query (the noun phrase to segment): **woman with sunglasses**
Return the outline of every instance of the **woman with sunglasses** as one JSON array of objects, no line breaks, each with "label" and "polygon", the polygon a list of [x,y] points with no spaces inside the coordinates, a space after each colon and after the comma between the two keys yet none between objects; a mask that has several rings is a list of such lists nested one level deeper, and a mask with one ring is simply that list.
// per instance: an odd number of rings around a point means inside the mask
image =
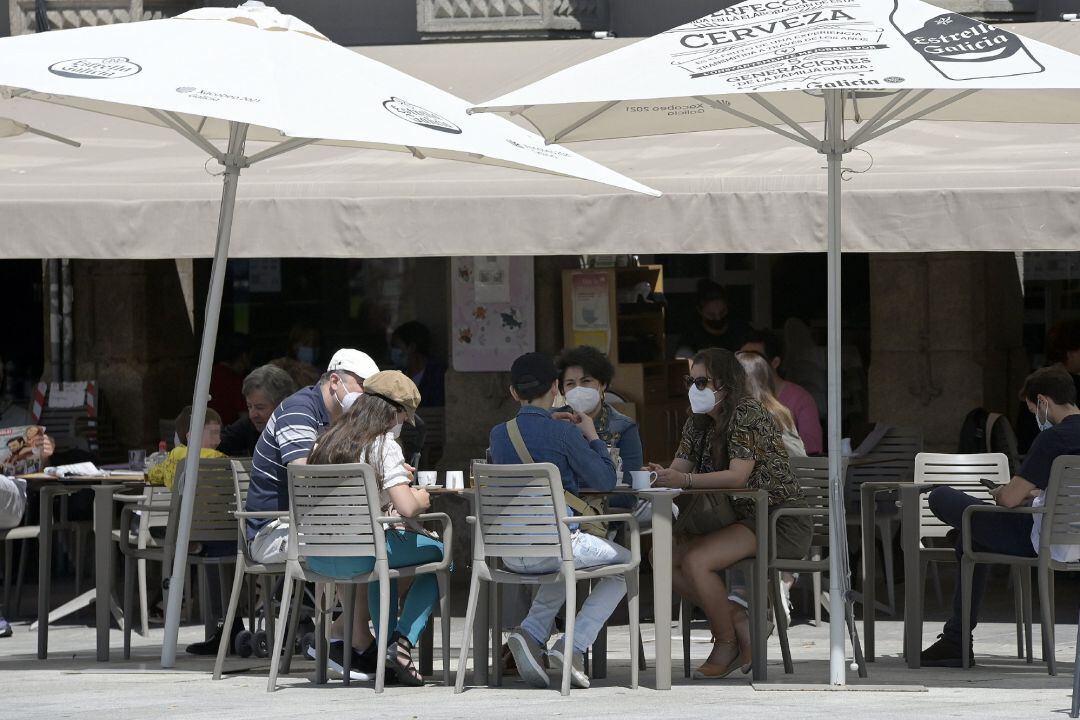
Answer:
[{"label": "woman with sunglasses", "polygon": [[[767,490],[770,513],[778,507],[803,505],[801,490],[791,470],[779,429],[761,403],[748,395],[746,373],[732,352],[715,347],[698,352],[692,359],[690,373],[686,378],[691,414],[684,426],[681,443],[670,466],[648,465],[658,476],[655,486],[688,489],[722,489],[750,488]],[[737,668],[747,669],[750,662],[749,624],[744,609],[730,601],[720,572],[756,554],[757,532],[768,532],[768,528],[756,528],[754,499],[734,496],[729,505],[718,495],[692,495],[693,504],[680,514],[673,560],[673,583],[677,593],[705,611],[715,641],[708,659],[695,672],[696,678],[715,679],[726,677]],[[778,552],[785,557],[802,557],[809,549],[812,528],[808,518],[784,516],[778,521],[777,536]]]}]

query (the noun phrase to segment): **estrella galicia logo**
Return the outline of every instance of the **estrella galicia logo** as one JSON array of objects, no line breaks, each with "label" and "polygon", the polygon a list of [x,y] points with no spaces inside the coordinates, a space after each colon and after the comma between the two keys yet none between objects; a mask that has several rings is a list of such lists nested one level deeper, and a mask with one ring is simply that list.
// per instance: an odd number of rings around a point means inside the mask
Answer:
[{"label": "estrella galicia logo", "polygon": [[905,78],[898,76],[889,76],[884,78],[885,83],[896,84],[903,83],[905,80]]},{"label": "estrella galicia logo", "polygon": [[396,116],[411,123],[433,130],[453,134],[462,134],[462,129],[449,120],[431,111],[396,97],[392,97],[383,103],[384,108]]},{"label": "estrella galicia logo", "polygon": [[140,73],[143,68],[125,57],[108,57],[104,58],[83,58],[60,61],[49,66],[49,71],[58,76],[76,79],[116,79],[128,77]]},{"label": "estrella galicia logo", "polygon": [[186,94],[194,92],[196,88],[189,86],[182,86],[176,88],[176,92],[182,94]]}]

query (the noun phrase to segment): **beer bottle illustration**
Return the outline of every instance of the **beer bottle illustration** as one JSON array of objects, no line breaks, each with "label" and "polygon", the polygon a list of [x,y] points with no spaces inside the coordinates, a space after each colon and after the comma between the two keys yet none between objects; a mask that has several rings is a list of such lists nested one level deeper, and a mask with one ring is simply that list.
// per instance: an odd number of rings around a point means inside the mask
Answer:
[{"label": "beer bottle illustration", "polygon": [[945,12],[927,19],[922,11],[925,5],[907,0],[893,0],[894,8],[890,16],[891,23],[905,38],[914,50],[945,78],[960,81],[977,79],[1009,77],[1043,72],[1045,68],[1030,52],[1019,36],[959,14]]}]

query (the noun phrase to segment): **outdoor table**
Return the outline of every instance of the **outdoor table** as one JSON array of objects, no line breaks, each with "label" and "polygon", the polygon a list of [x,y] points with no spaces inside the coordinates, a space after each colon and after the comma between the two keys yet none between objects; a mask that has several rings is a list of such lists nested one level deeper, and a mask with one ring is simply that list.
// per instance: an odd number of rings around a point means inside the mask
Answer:
[{"label": "outdoor table", "polygon": [[[901,513],[901,544],[904,554],[904,583],[905,587],[903,649],[909,668],[917,669],[921,666],[922,616],[922,588],[919,555],[919,514],[920,495],[934,487],[932,483],[917,483],[910,481],[870,481],[862,484],[860,490],[863,568],[864,655],[868,662],[874,662],[874,626],[876,610],[876,555],[875,546],[876,494],[883,491],[899,490]],[[885,548],[884,552],[891,552],[891,548]]]},{"label": "outdoor table", "polygon": [[40,517],[38,611],[38,659],[47,659],[48,651],[49,599],[51,591],[52,523],[52,503],[55,498],[85,488],[91,488],[95,491],[94,510],[95,561],[96,587],[94,593],[97,632],[96,651],[97,660],[103,662],[109,660],[109,638],[113,560],[112,543],[113,495],[123,487],[144,482],[144,473],[113,474],[108,476],[76,476],[61,478],[42,473],[20,476],[39,491],[39,513]]}]

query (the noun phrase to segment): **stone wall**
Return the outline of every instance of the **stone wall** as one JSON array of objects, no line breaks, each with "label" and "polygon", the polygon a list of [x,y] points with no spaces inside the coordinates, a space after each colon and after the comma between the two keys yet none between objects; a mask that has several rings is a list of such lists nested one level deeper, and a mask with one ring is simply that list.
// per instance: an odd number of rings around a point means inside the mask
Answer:
[{"label": "stone wall", "polygon": [[890,424],[922,427],[927,450],[955,451],[959,430],[965,415],[978,405],[1016,417],[1016,393],[1026,371],[1026,358],[1021,345],[1023,297],[1014,257],[1011,253],[932,253],[871,255],[870,268],[872,345],[869,372],[869,419]]},{"label": "stone wall", "polygon": [[120,448],[154,447],[159,438],[158,423],[159,418],[174,418],[182,407],[191,403],[194,385],[197,345],[192,333],[176,263],[171,260],[150,261],[74,261],[74,309],[76,376],[81,379],[97,379],[104,418],[111,420]]}]

